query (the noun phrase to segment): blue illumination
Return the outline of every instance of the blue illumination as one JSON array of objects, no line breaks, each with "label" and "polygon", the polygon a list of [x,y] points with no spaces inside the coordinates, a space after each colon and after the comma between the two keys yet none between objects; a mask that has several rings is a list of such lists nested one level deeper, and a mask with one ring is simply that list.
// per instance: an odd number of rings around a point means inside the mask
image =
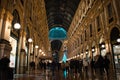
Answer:
[{"label": "blue illumination", "polygon": [[[67,51],[65,49],[64,54],[62,60],[62,62],[66,63],[67,59]],[[64,79],[65,78],[67,78],[67,73],[66,68],[63,72]]]},{"label": "blue illumination", "polygon": [[67,78],[67,73],[66,68],[63,72],[64,76],[64,78]]},{"label": "blue illumination", "polygon": [[49,39],[65,39],[66,37],[66,32],[63,28],[59,27],[54,27],[56,28],[52,28],[49,32]]},{"label": "blue illumination", "polygon": [[62,60],[65,64],[67,60],[66,52],[65,50]]}]

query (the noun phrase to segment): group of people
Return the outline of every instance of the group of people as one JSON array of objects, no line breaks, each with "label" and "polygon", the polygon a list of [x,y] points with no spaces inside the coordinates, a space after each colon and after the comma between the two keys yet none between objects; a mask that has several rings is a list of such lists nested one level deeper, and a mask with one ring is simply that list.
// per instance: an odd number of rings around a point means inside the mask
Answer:
[{"label": "group of people", "polygon": [[75,75],[79,74],[81,77],[84,75],[88,76],[88,72],[92,71],[91,72],[92,75],[93,73],[93,76],[99,74],[99,75],[97,76],[102,75],[106,73],[108,76],[109,72],[109,68],[110,60],[106,57],[108,56],[104,56],[104,57],[100,55],[96,58],[94,59],[88,59],[90,60],[84,59],[77,60],[73,59],[72,60],[60,63],[58,62],[52,61],[52,63],[47,62],[47,63],[43,61],[40,61],[39,64],[39,69],[43,70],[50,69],[52,72],[54,76],[54,72],[57,71],[61,70],[64,71],[62,72],[67,71],[67,73]]},{"label": "group of people", "polygon": [[95,75],[96,77],[98,73],[99,75],[97,76],[103,76],[101,75],[106,74],[108,77],[109,71],[110,60],[106,57],[108,56],[104,56],[104,57],[100,55],[95,59],[96,60],[91,59],[88,61],[87,59],[75,60],[73,59],[68,62],[64,63],[64,62],[61,64],[65,63],[64,64],[65,66],[67,64],[68,65],[69,62],[69,66],[65,67],[67,66],[64,67],[63,68],[64,71],[66,69],[67,72],[68,70],[70,74],[75,74],[73,75],[80,74],[81,78],[83,75],[88,76],[88,74],[91,70],[91,74]]},{"label": "group of people", "polygon": [[99,55],[96,60],[93,60],[92,58],[91,63],[91,67],[92,71],[96,72],[94,73],[100,73],[98,74],[103,75],[105,73],[106,73],[108,77],[109,71],[110,60],[106,57],[108,56],[104,56],[104,57],[100,55]]},{"label": "group of people", "polygon": [[4,57],[0,59],[0,80],[13,80],[13,69],[9,67],[10,60],[8,59],[10,58]]}]

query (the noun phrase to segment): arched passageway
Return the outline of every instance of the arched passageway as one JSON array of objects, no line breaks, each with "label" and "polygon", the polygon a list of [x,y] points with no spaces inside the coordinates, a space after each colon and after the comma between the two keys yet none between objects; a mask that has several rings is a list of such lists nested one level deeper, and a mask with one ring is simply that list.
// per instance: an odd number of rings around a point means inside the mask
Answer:
[{"label": "arched passageway", "polygon": [[118,28],[116,27],[114,27],[111,31],[110,38],[112,50],[112,53],[114,65],[115,72],[116,74],[120,73],[120,42],[118,40],[120,37],[120,32]]}]

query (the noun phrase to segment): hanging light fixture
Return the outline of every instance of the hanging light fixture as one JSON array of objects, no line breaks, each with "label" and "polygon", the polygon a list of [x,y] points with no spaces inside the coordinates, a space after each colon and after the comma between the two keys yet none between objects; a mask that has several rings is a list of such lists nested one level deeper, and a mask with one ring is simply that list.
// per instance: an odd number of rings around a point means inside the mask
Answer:
[{"label": "hanging light fixture", "polygon": [[103,44],[100,46],[103,48],[105,48],[105,45]]},{"label": "hanging light fixture", "polygon": [[28,42],[32,42],[33,41],[31,37],[30,39],[29,37]]},{"label": "hanging light fixture", "polygon": [[35,48],[39,48],[38,44],[37,46],[36,44]]},{"label": "hanging light fixture", "polygon": [[42,52],[41,48],[39,51],[40,52]]},{"label": "hanging light fixture", "polygon": [[15,29],[20,29],[21,27],[22,26],[18,23],[15,23],[14,26]]},{"label": "hanging light fixture", "polygon": [[118,43],[120,43],[120,36],[117,40]]},{"label": "hanging light fixture", "polygon": [[92,48],[92,52],[96,51],[94,50],[96,49]]}]

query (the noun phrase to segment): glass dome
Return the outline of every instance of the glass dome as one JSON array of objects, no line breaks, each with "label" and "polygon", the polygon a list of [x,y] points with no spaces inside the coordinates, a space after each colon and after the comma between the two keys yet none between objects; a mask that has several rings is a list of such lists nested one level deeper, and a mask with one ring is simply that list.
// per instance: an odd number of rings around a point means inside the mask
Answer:
[{"label": "glass dome", "polygon": [[66,37],[66,33],[65,29],[64,29],[60,27],[54,27],[56,28],[52,28],[49,32],[49,39],[65,39]]}]

